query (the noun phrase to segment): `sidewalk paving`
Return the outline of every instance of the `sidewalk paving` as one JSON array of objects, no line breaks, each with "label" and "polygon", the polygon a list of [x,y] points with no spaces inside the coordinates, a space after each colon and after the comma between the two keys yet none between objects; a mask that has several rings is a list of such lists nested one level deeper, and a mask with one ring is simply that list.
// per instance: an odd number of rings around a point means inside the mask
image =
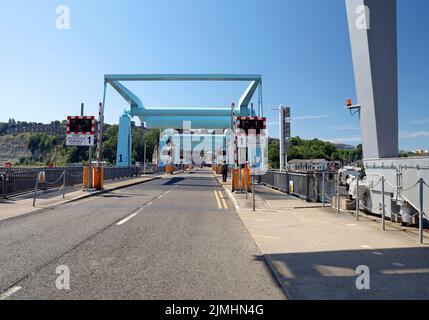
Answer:
[{"label": "sidewalk paving", "polygon": [[161,176],[146,175],[146,176],[137,177],[118,180],[105,181],[104,186],[104,190],[100,190],[87,192],[80,188],[77,190],[66,193],[64,199],[61,191],[57,192],[57,195],[47,198],[43,197],[43,193],[36,200],[36,206],[33,208],[33,197],[18,197],[15,199],[0,199],[0,221],[17,217],[33,213],[60,205],[69,202],[78,200],[97,195],[115,190],[150,181],[161,178]]},{"label": "sidewalk paving", "polygon": [[[425,245],[418,245],[417,230],[410,228],[403,228],[395,223],[387,223],[387,231],[382,231],[380,219],[362,214],[359,222],[352,213],[337,214],[336,210],[331,208],[322,208],[321,204],[307,202],[261,185],[256,185],[256,212],[252,210],[252,194],[248,193],[248,201],[244,194],[231,194],[231,183],[229,179],[227,183],[221,183],[239,207],[238,214],[262,252],[268,264],[279,281],[290,299],[429,299],[429,234],[425,232]],[[358,290],[356,286],[357,277],[356,268],[363,265],[368,266],[370,273],[370,290]]]}]

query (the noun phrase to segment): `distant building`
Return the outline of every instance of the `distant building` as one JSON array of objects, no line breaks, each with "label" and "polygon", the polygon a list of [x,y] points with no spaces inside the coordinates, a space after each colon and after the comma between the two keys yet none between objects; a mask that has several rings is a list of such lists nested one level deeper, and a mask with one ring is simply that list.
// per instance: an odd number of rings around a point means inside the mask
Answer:
[{"label": "distant building", "polygon": [[339,150],[354,150],[355,148],[354,146],[346,144],[335,144],[335,147]]},{"label": "distant building", "polygon": [[428,150],[419,149],[415,151],[415,154],[419,156],[428,155],[429,155],[429,150]]},{"label": "distant building", "polygon": [[338,161],[328,161],[324,159],[296,159],[288,161],[288,170],[296,172],[327,172],[327,171],[331,172],[335,172],[341,167],[341,163]]},{"label": "distant building", "polygon": [[54,122],[50,124],[37,123],[29,122],[31,123],[25,122],[18,122],[14,124],[9,124],[4,132],[5,134],[24,133],[28,132],[31,133],[45,133],[49,135],[65,136],[65,132],[66,130],[64,125],[59,122]]},{"label": "distant building", "polygon": [[305,159],[307,160],[299,159],[296,159],[288,161],[288,169],[291,171],[327,171],[328,169],[328,161],[324,159]]}]

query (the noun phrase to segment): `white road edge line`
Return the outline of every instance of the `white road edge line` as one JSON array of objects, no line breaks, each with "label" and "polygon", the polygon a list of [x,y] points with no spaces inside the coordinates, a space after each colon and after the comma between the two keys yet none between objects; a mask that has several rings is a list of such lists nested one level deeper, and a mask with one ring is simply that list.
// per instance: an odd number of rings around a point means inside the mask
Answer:
[{"label": "white road edge line", "polygon": [[6,291],[2,294],[0,296],[0,300],[4,300],[6,299],[18,291],[22,289],[23,288],[19,286],[15,286]]},{"label": "white road edge line", "polygon": [[237,212],[238,214],[240,209],[240,208],[238,203],[234,196],[233,195],[231,191],[224,187],[224,191],[225,191],[228,197],[232,203],[234,207]]},{"label": "white road edge line", "polygon": [[139,209],[134,213],[123,219],[116,223],[116,225],[121,225],[128,221],[134,217],[138,214],[144,209],[142,208]]},{"label": "white road edge line", "polygon": [[150,206],[154,203],[152,202],[150,202],[146,205],[149,206]]},{"label": "white road edge line", "polygon": [[219,196],[217,192],[217,190],[214,190],[215,197],[217,202],[218,208],[218,209],[222,209],[222,207]]}]

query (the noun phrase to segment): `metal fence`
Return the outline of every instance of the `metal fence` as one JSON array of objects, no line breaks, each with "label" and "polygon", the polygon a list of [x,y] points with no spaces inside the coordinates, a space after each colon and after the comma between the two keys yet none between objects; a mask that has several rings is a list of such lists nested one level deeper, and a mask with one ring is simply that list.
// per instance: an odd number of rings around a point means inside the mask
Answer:
[{"label": "metal fence", "polygon": [[139,166],[134,166],[130,167],[119,168],[115,167],[105,167],[104,170],[104,179],[107,180],[119,179],[122,178],[133,177],[141,175],[143,171],[141,167]]},{"label": "metal fence", "polygon": [[[36,190],[44,190],[66,186],[72,186],[82,184],[83,174],[83,167],[58,167],[56,168],[36,168],[14,169],[7,169],[0,171],[0,197],[6,198],[12,196]],[[136,166],[124,168],[108,167],[104,167],[104,180],[110,180],[142,175],[143,168]],[[44,179],[39,179],[40,175],[42,175]],[[35,184],[37,180],[39,183]]]},{"label": "metal fence", "polygon": [[267,172],[264,176],[259,176],[258,182],[275,188],[279,190],[299,197],[308,201],[330,202],[332,198],[336,193],[336,174],[328,172],[307,173],[287,172],[281,172],[272,170]]}]

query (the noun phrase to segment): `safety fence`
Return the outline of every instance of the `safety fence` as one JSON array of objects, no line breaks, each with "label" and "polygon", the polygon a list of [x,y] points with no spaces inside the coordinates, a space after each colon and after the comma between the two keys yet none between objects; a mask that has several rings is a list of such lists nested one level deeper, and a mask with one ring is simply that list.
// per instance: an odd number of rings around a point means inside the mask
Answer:
[{"label": "safety fence", "polygon": [[281,172],[272,170],[263,175],[258,177],[258,182],[280,190],[289,194],[297,196],[308,201],[319,201],[325,203],[330,202],[332,198],[336,193],[336,173],[325,172],[309,173],[285,172]]},{"label": "safety fence", "polygon": [[[0,197],[6,198],[32,191],[53,189],[56,188],[62,188],[82,184],[83,178],[83,167],[57,167],[55,168],[33,168],[11,169],[6,169],[0,172]],[[104,180],[111,180],[142,175],[143,167],[135,166],[125,168],[109,167],[105,166],[104,169]]]},{"label": "safety fence", "polygon": [[[308,201],[330,202],[334,199],[338,214],[340,211],[340,197],[345,195],[349,197],[353,194],[352,205],[354,201],[356,219],[359,220],[359,215],[361,210],[371,213],[376,213],[381,215],[382,230],[386,230],[385,220],[387,216],[388,201],[400,203],[406,203],[415,208],[415,213],[411,217],[418,217],[419,231],[419,242],[423,243],[424,218],[428,218],[424,205],[428,202],[424,200],[429,191],[429,184],[423,177],[415,178],[416,180],[408,181],[409,185],[404,185],[400,179],[402,175],[398,174],[399,178],[395,183],[390,182],[384,175],[377,173],[366,173],[367,177],[362,181],[358,176],[354,183],[355,190],[344,192],[340,185],[337,173],[324,172],[310,173],[282,172],[276,171],[269,171],[264,175],[259,177],[259,183],[261,183],[292,195],[298,196]],[[367,196],[363,197],[364,192],[372,192],[372,197]],[[370,205],[366,202],[374,197]]]}]

